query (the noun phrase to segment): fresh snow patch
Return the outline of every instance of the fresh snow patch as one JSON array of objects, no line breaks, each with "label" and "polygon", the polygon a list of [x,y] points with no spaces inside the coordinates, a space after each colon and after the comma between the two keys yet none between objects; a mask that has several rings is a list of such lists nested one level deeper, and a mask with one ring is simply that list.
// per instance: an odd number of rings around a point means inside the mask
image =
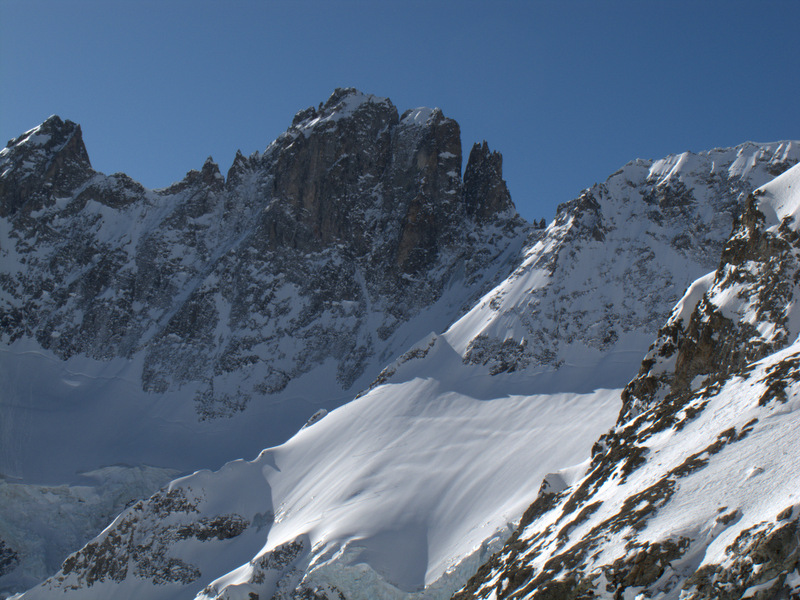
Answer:
[{"label": "fresh snow patch", "polygon": [[758,209],[766,216],[766,224],[773,229],[787,218],[791,219],[794,229],[798,228],[797,218],[800,211],[800,163],[789,169],[779,176],[756,190],[755,194],[758,198]]},{"label": "fresh snow patch", "polygon": [[430,119],[437,109],[425,107],[420,107],[409,111],[407,115],[402,119],[401,124],[419,126],[424,126]]},{"label": "fresh snow patch", "polygon": [[716,271],[713,271],[694,281],[690,286],[682,298],[678,302],[675,307],[670,318],[669,322],[679,322],[685,325],[688,324],[689,319],[703,296],[710,289],[713,284]]}]

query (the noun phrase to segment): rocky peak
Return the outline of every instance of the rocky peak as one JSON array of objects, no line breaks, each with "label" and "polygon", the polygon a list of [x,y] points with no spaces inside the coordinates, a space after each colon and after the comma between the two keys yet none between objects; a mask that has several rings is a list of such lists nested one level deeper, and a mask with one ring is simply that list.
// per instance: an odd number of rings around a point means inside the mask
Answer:
[{"label": "rocky peak", "polygon": [[[164,194],[176,194],[184,191],[189,188],[201,189],[205,192],[219,192],[224,188],[225,180],[224,176],[220,172],[218,164],[214,162],[210,155],[205,161],[200,171],[193,169],[187,172],[183,179],[163,190]],[[234,162],[234,166],[241,155],[238,151]]]},{"label": "rocky peak", "polygon": [[58,115],[52,115],[40,125],[7,142],[7,149],[12,152],[22,150],[26,152],[30,152],[35,149],[39,149],[49,155],[62,151],[72,139],[74,143],[69,147],[74,157],[88,164],[90,159],[83,144],[80,125],[68,120],[64,121]]},{"label": "rocky peak", "polygon": [[341,119],[354,119],[363,126],[365,121],[390,121],[397,122],[397,110],[389,99],[363,93],[354,88],[337,88],[325,103],[321,103],[318,108],[310,107],[297,113],[293,119],[289,134],[296,132],[307,134],[313,129],[321,129],[334,128]]},{"label": "rocky peak", "polygon": [[465,208],[468,215],[480,221],[486,220],[496,216],[510,213],[515,214],[515,209],[502,174],[502,155],[496,151],[490,151],[487,142],[483,140],[481,144],[474,144],[470,153],[464,175],[464,188],[463,193]]},{"label": "rocky peak", "polygon": [[571,240],[580,238],[593,240],[601,242],[605,239],[606,228],[603,219],[603,211],[594,194],[603,190],[588,189],[583,191],[579,197],[568,202],[560,204],[557,208],[555,223],[557,227],[569,227],[569,232],[565,239]]},{"label": "rocky peak", "polygon": [[36,210],[57,196],[88,179],[91,172],[91,165],[82,138],[80,126],[72,122],[53,115],[40,125],[9,141],[6,147],[0,151],[0,216],[9,216],[24,208],[29,211]]},{"label": "rocky peak", "polygon": [[800,149],[795,141],[787,140],[769,143],[746,142],[731,148],[717,148],[709,151],[697,153],[686,152],[670,155],[662,159],[654,161],[649,166],[647,181],[660,187],[672,182],[685,181],[687,176],[702,174],[709,178],[738,179],[746,179],[754,172],[762,170],[772,177],[778,176],[800,160]]},{"label": "rocky peak", "polygon": [[[399,120],[395,106],[388,100],[347,88],[337,89],[319,109],[310,108],[297,114],[289,130],[270,151],[275,165],[271,196],[279,201],[270,208],[267,244],[273,249],[285,244],[314,251],[344,242],[359,255],[372,254],[379,245],[393,257],[396,269],[404,273],[416,273],[431,266],[441,248],[455,242],[464,219],[461,204],[461,146],[459,125],[436,109],[421,108],[408,111]],[[365,218],[373,223],[368,229],[361,226]],[[289,228],[287,218],[298,226]]]},{"label": "rocky peak", "polygon": [[352,87],[345,88],[336,88],[324,104],[321,105],[320,112],[321,116],[326,116],[338,111],[353,111],[359,106],[365,103],[385,104],[392,107],[392,103],[386,98],[364,93],[357,89]]},{"label": "rocky peak", "polygon": [[208,156],[200,172],[202,181],[211,188],[220,189],[224,183],[224,178],[221,173],[218,164],[214,162],[212,157]]},{"label": "rocky peak", "polygon": [[[142,388],[159,394],[191,382],[198,389],[194,397],[201,417],[228,415],[244,408],[251,398],[280,393],[289,383],[330,360],[336,363],[334,384],[349,390],[372,364],[400,349],[391,336],[463,278],[466,291],[452,305],[464,303],[498,267],[492,264],[521,232],[479,227],[467,217],[462,198],[460,128],[439,109],[418,108],[405,112],[402,121],[391,101],[346,88],[336,90],[326,102],[297,114],[288,130],[261,152],[247,157],[238,151],[226,179],[211,158],[169,188],[150,191],[123,174],[96,174],[77,152],[62,152],[74,175],[53,198],[45,181],[20,178],[6,168],[2,202],[16,208],[19,185],[48,209],[28,219],[12,219],[13,257],[35,252],[44,258],[23,277],[0,279],[13,300],[0,311],[10,341],[27,335],[63,359],[82,353],[96,360],[143,355]],[[24,135],[3,153],[4,160],[26,146],[36,131],[70,127],[80,141],[78,126],[54,120]],[[77,257],[78,265],[59,257]]]},{"label": "rocky peak", "polygon": [[257,167],[259,153],[255,153],[249,157],[244,156],[241,150],[237,150],[234,159],[225,179],[227,188],[233,189],[241,183],[243,177],[246,172],[255,170]]}]

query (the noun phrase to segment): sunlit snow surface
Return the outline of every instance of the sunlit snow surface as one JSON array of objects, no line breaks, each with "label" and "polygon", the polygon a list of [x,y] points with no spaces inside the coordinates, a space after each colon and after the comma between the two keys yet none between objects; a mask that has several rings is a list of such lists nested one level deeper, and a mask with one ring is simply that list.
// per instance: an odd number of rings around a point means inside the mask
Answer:
[{"label": "sunlit snow surface", "polygon": [[[545,474],[584,460],[595,438],[612,424],[618,411],[618,390],[528,396],[520,392],[530,380],[491,381],[479,367],[453,368],[461,359],[442,337],[436,340],[425,359],[406,362],[397,372],[394,380],[329,414],[282,445],[263,452],[255,461],[230,463],[217,473],[201,472],[172,483],[172,487],[202,491],[201,511],[208,516],[235,513],[256,524],[265,515],[274,515],[274,525],[224,543],[200,542],[174,550],[180,557],[193,556],[204,566],[202,580],[181,590],[130,578],[113,591],[115,597],[191,598],[217,576],[216,588],[230,587],[228,598],[247,598],[250,591],[265,594],[264,586],[251,586],[252,567],[248,561],[227,576],[217,556],[245,547],[253,553],[245,558],[255,560],[264,553],[296,540],[306,540],[311,552],[300,561],[308,570],[306,585],[331,583],[345,591],[348,599],[405,597],[446,597],[463,584],[465,573],[452,571],[474,569],[503,543],[509,527],[534,497]],[[46,597],[45,587],[24,596]],[[81,597],[96,588],[102,596],[102,586],[76,593]]]},{"label": "sunlit snow surface", "polygon": [[[766,390],[766,375],[783,360],[798,358],[800,343],[757,363],[746,377],[734,377],[708,400],[700,419],[687,419],[686,426],[665,430],[647,440],[647,463],[624,478],[617,473],[595,491],[587,501],[595,508],[577,525],[570,529],[565,524],[575,515],[562,513],[563,502],[530,524],[521,535],[522,539],[535,539],[535,543],[520,560],[536,574],[556,555],[569,553],[588,539],[603,539],[579,568],[602,579],[603,569],[619,560],[633,561],[640,550],[650,544],[668,542],[686,544],[680,558],[671,561],[661,577],[649,584],[646,596],[663,600],[676,600],[689,592],[684,589],[685,578],[705,565],[729,565],[732,559],[731,545],[746,530],[775,522],[778,515],[794,506],[794,516],[800,508],[800,446],[797,442],[800,429],[800,385],[793,383],[786,388],[787,401],[760,406],[759,400]],[[638,493],[644,497],[636,510],[658,507],[643,527],[622,526],[615,531],[608,524],[631,511],[630,502]],[[647,490],[657,490],[670,477],[666,474],[685,468],[690,456],[708,463],[683,477],[671,477],[676,482],[671,496],[647,495]],[[492,587],[498,583],[503,571],[496,571],[485,578],[486,583],[476,598],[494,598]],[[731,430],[740,438],[713,452],[706,451],[716,441],[730,435]],[[625,597],[633,598],[645,590],[640,587],[628,587]],[[598,598],[612,598],[614,594],[605,592],[602,585],[596,585]],[[686,408],[696,406],[704,399],[698,392],[698,400]],[[567,529],[569,533],[565,539],[555,539]]]},{"label": "sunlit snow surface", "polygon": [[793,229],[797,228],[798,213],[800,213],[800,170],[792,168],[758,189],[755,194],[759,197],[758,209],[765,215],[768,227],[773,227],[785,219],[789,219]]},{"label": "sunlit snow surface", "polygon": [[[259,458],[271,487],[276,521],[267,539],[266,551],[306,534],[316,556],[309,576],[346,587],[359,571],[358,564],[368,563],[384,581],[375,580],[373,589],[360,589],[355,597],[374,598],[389,585],[410,593],[428,585],[448,587],[446,572],[475,552],[485,559],[487,543],[528,505],[544,475],[585,457],[595,437],[612,423],[618,409],[615,391],[537,396],[498,393],[481,373],[460,373],[456,381],[440,381],[409,370],[408,380],[384,386],[332,413],[282,446],[267,452]],[[446,370],[452,349],[442,342],[433,351],[446,355],[431,358]],[[326,570],[326,559],[337,559],[336,571]]]}]

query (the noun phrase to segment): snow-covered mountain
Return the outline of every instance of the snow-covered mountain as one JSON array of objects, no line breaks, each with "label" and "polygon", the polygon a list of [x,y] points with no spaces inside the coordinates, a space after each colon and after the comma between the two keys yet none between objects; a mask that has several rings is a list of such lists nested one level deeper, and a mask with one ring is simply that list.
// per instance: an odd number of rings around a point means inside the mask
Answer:
[{"label": "snow-covered mountain", "polygon": [[[299,112],[289,130],[259,155],[238,158],[225,179],[211,162],[167,190],[146,190],[120,174],[110,177],[92,172],[76,126],[53,118],[2,150],[3,305],[6,340],[0,363],[9,386],[3,397],[3,471],[31,483],[69,483],[79,470],[92,472],[115,461],[185,471],[239,457],[246,459],[187,476],[124,511],[102,534],[65,561],[60,572],[24,597],[241,598],[448,598],[504,543],[545,480],[559,492],[586,476],[592,446],[618,419],[623,391],[674,305],[692,281],[715,269],[747,194],[799,161],[798,143],[753,144],[630,164],[562,207],[546,230],[526,226],[516,215],[502,179],[501,158],[484,144],[473,147],[462,181],[458,126],[435,109],[416,109],[399,116],[389,101],[340,89],[320,108]],[[31,500],[0,508],[0,562],[12,584],[27,556],[42,554],[11,526]],[[0,483],[14,498],[53,493],[9,480]],[[645,410],[634,382],[625,389],[625,414]],[[87,498],[91,488],[70,487],[61,496]],[[68,441],[73,451],[61,457],[46,450]],[[31,531],[52,520],[40,510]],[[307,426],[285,441],[320,407]]]},{"label": "snow-covered mountain", "polygon": [[[456,347],[471,364],[487,364],[493,373],[534,366],[555,368],[599,360],[620,349],[637,352],[652,341],[652,333],[662,325],[674,301],[679,298],[690,281],[716,267],[725,240],[745,195],[798,161],[800,153],[797,143],[749,144],[697,154],[685,153],[655,161],[635,160],[560,208],[546,235],[526,250],[515,273],[473,308],[470,316],[447,334]],[[621,380],[593,381],[587,385],[619,385]],[[483,310],[487,302],[493,310]],[[627,370],[622,379],[631,378]]]},{"label": "snow-covered mountain", "polygon": [[547,480],[511,539],[454,598],[461,600],[476,598],[799,598],[800,594],[800,358],[798,298],[800,243],[797,218],[800,213],[800,166],[796,166],[752,194],[723,251],[720,267],[691,285],[646,356],[638,376],[623,390],[623,407],[616,425],[596,443],[587,475],[570,486],[551,486]]},{"label": "snow-covered mountain", "polygon": [[[55,117],[14,140],[0,154],[2,261],[0,313],[4,381],[2,474],[38,483],[51,483],[79,470],[90,470],[100,449],[109,450],[106,461],[161,464],[165,454],[183,455],[176,468],[190,470],[240,456],[253,456],[266,445],[286,440],[319,408],[332,409],[367,385],[387,363],[431,331],[443,330],[495,281],[509,271],[529,227],[517,217],[502,178],[502,159],[484,144],[473,147],[462,183],[459,126],[436,109],[417,109],[400,116],[389,100],[338,89],[323,106],[298,113],[291,128],[261,154],[237,158],[225,179],[211,161],[166,190],[147,190],[120,173],[108,177],[91,170],[79,126]],[[54,457],[36,449],[58,441],[71,445],[71,454]],[[108,428],[124,416],[127,429]],[[153,451],[140,447],[144,435]]]},{"label": "snow-covered mountain", "polygon": [[[385,365],[430,331],[441,331],[509,270],[530,227],[517,216],[502,177],[502,158],[484,143],[472,147],[462,181],[459,126],[437,109],[415,109],[400,115],[390,101],[348,89],[337,91],[320,107],[299,112],[289,129],[264,151],[246,158],[238,154],[226,178],[211,160],[166,190],[147,190],[123,174],[106,175],[92,171],[79,126],[55,117],[11,141],[0,153],[0,332],[1,412],[0,470],[6,482],[55,486],[88,483],[85,474],[110,465],[129,465],[134,499],[143,493],[135,484],[141,464],[185,473],[255,454],[292,436],[317,410],[335,408],[371,381]],[[15,552],[41,554],[15,524],[35,509],[11,503],[2,506],[0,537]],[[51,573],[63,556],[48,558]]]},{"label": "snow-covered mountain", "polygon": [[[338,390],[350,390],[375,363],[384,364],[418,338],[401,327],[440,299],[455,313],[487,275],[486,266],[513,245],[522,227],[502,179],[501,159],[484,144],[473,147],[462,184],[459,126],[438,110],[418,109],[399,116],[390,101],[350,90],[337,90],[323,106],[298,113],[290,129],[260,154],[237,156],[225,179],[211,160],[166,190],[148,190],[121,174],[106,176],[92,171],[78,126],[55,117],[11,142],[2,152],[1,215],[4,219],[3,340],[31,339],[63,361],[79,354],[98,361],[120,358],[142,360],[141,383],[144,391],[162,393],[192,384],[196,412],[203,418],[228,416],[245,409],[252,397],[274,396],[311,371]],[[459,283],[459,299],[446,298],[449,284]],[[444,327],[454,316],[444,311]]]}]

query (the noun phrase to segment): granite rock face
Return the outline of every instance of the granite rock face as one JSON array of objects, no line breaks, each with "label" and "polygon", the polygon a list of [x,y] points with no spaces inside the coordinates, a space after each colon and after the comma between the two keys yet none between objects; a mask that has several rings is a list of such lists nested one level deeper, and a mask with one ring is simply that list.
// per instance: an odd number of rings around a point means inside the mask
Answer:
[{"label": "granite rock face", "polygon": [[482,144],[474,144],[469,156],[464,176],[464,201],[467,213],[481,220],[489,220],[505,213],[514,213],[514,207],[510,194],[502,177],[502,154],[490,151],[487,142],[483,140]]},{"label": "granite rock face", "polygon": [[197,384],[195,399],[201,418],[224,416],[243,409],[252,397],[277,393],[294,379],[330,360],[335,364],[335,386],[347,391],[373,365],[376,375],[387,358],[406,349],[391,337],[402,325],[441,299],[446,286],[461,282],[460,298],[449,303],[452,318],[503,266],[492,263],[527,230],[505,192],[502,215],[497,213],[497,199],[483,190],[504,189],[498,153],[484,154],[494,167],[462,183],[460,126],[437,109],[415,109],[400,115],[389,100],[339,88],[322,106],[297,113],[290,128],[263,152],[246,157],[238,153],[226,179],[212,159],[167,189],[149,190],[123,174],[105,175],[93,171],[77,125],[54,117],[11,142],[1,155],[0,216],[6,219],[0,312],[4,343],[30,337],[63,359],[82,353],[97,360],[144,355],[142,387],[158,393],[190,383]]},{"label": "granite rock face", "polygon": [[7,152],[3,158],[3,173],[0,179],[0,217],[6,217],[21,212],[30,212],[42,208],[43,198],[68,193],[86,181],[91,174],[91,165],[83,142],[80,126],[70,121],[63,122],[58,116],[52,116],[37,128],[9,141],[7,145]]}]

